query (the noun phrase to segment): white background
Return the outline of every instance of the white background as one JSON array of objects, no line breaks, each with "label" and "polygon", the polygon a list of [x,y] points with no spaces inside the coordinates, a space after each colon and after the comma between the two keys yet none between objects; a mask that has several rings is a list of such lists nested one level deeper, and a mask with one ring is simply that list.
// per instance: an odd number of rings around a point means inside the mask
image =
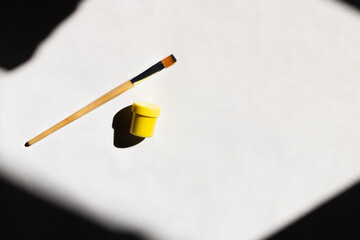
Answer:
[{"label": "white background", "polygon": [[[257,239],[264,237],[310,210],[356,180],[360,175],[360,96],[359,91],[360,41],[360,13],[335,1],[327,0],[198,1],[188,0],[176,1],[90,0],[85,2],[47,38],[30,61],[11,72],[0,71],[0,165],[2,173],[37,193],[113,228],[129,227],[141,230],[156,239],[192,239],[196,240]],[[159,105],[162,109],[154,136],[131,148],[121,149],[113,147],[112,117],[120,110],[135,101],[145,101]],[[148,79],[114,100],[28,148],[23,147],[25,142],[116,86],[129,79],[170,54],[174,54],[178,61],[175,65]]]}]

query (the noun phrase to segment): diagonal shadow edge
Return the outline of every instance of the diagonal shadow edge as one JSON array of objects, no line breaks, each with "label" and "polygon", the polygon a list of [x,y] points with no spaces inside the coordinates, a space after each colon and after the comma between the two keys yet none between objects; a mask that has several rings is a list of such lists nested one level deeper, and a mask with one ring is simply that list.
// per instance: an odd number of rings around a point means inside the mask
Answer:
[{"label": "diagonal shadow edge", "polygon": [[61,22],[75,11],[81,1],[82,0],[66,0],[58,1],[36,0],[31,1],[27,0],[5,0],[0,2],[0,68],[7,70],[12,70],[29,60],[31,58],[38,47],[53,31]]},{"label": "diagonal shadow edge", "polygon": [[345,3],[347,5],[353,7],[358,10],[360,10],[360,2],[356,0],[336,0],[339,2]]},{"label": "diagonal shadow edge", "polygon": [[100,225],[82,216],[60,207],[41,198],[19,187],[7,180],[2,176],[0,176],[0,239],[6,240],[9,239],[53,239],[57,240],[64,239],[82,239],[137,240],[143,240],[148,239],[141,233],[130,230],[123,229],[117,230],[111,230]]},{"label": "diagonal shadow edge", "polygon": [[360,230],[359,226],[360,220],[360,180],[331,199],[322,204],[315,209],[304,215],[294,222],[285,227],[281,230],[263,239],[269,240],[277,240],[290,239],[294,240],[301,239],[360,239]]}]

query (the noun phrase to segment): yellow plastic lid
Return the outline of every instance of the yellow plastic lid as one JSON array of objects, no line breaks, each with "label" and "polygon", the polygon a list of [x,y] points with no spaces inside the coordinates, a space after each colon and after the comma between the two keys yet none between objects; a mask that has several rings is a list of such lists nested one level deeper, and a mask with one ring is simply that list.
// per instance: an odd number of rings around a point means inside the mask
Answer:
[{"label": "yellow plastic lid", "polygon": [[158,117],[160,114],[160,110],[162,109],[156,105],[150,103],[144,102],[134,102],[132,106],[132,111],[138,114],[151,117]]}]

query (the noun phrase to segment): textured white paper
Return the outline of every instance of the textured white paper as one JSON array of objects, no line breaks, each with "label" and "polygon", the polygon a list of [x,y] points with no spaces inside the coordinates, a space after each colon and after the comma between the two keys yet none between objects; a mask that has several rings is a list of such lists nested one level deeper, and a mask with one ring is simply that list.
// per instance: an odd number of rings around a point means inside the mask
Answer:
[{"label": "textured white paper", "polygon": [[[117,0],[99,1],[86,1],[47,38],[30,61],[11,72],[0,71],[0,168],[4,174],[31,190],[113,228],[125,226],[141,230],[156,239],[177,240],[259,239],[268,235],[319,204],[360,177],[360,82],[360,13],[335,1],[328,0],[222,1],[215,0],[149,1]],[[159,105],[162,111],[157,123],[154,136],[131,148],[121,149],[113,147],[112,117],[120,110],[136,101],[145,101]],[[28,148],[23,147],[25,142],[116,86],[129,79],[170,54],[174,54],[178,61],[175,65],[148,79],[119,97]]]}]

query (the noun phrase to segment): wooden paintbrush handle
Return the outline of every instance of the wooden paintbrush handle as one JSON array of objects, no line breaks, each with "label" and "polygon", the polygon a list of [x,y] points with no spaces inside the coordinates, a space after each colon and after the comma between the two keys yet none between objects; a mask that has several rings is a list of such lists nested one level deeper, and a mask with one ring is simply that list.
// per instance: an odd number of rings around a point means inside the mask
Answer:
[{"label": "wooden paintbrush handle", "polygon": [[68,117],[50,128],[46,130],[32,139],[28,141],[25,145],[25,146],[29,146],[44,138],[54,132],[70,123],[84,115],[100,106],[121,94],[122,93],[133,87],[133,85],[130,80],[125,82],[102,96],[89,104]]}]

